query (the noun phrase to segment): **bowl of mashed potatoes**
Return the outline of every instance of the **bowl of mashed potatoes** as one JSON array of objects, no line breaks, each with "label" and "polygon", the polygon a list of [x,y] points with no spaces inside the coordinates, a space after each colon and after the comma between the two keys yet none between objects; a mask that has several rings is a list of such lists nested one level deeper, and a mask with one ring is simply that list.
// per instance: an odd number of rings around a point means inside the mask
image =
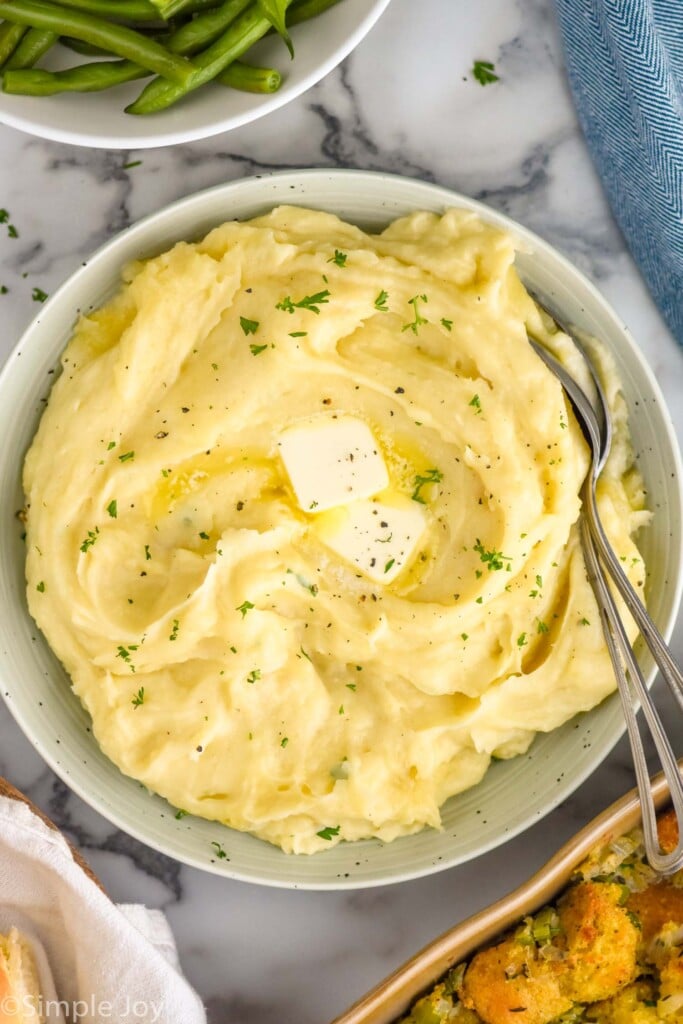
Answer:
[{"label": "bowl of mashed potatoes", "polygon": [[0,382],[3,493],[12,495],[0,536],[6,606],[0,670],[6,702],[29,737],[64,780],[118,826],[173,857],[230,876],[276,885],[325,888],[379,884],[440,870],[501,843],[548,812],[586,778],[622,733],[621,714],[577,537],[578,493],[589,462],[585,443],[558,384],[528,345],[527,332],[550,344],[578,372],[571,343],[542,316],[526,288],[545,296],[580,332],[597,338],[617,429],[614,453],[602,482],[600,507],[613,543],[664,633],[671,627],[681,592],[679,455],[658,388],[631,339],[586,279],[540,240],[481,205],[433,186],[366,172],[309,171],[235,182],[183,200],[111,241],[53,297],[10,360]]}]

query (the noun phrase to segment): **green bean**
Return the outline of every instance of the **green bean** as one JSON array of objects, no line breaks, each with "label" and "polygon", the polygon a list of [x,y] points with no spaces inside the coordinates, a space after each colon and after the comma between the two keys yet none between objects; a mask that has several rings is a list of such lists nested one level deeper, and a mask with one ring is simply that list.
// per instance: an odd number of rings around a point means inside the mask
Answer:
[{"label": "green bean", "polygon": [[288,9],[287,18],[287,26],[290,27],[297,24],[315,17],[340,2],[340,0],[298,0],[294,0],[292,6]]},{"label": "green bean", "polygon": [[77,9],[99,17],[118,19],[135,22],[160,21],[160,15],[155,6],[148,0],[59,0],[60,5],[69,8]]},{"label": "green bean", "polygon": [[4,64],[12,55],[27,30],[26,26],[17,25],[7,22],[0,23],[0,69]]},{"label": "green bean", "polygon": [[226,0],[220,7],[198,15],[175,31],[168,41],[167,46],[171,52],[184,55],[193,54],[214,42],[250,5],[254,0]]},{"label": "green bean", "polygon": [[183,58],[171,53],[158,43],[127,27],[113,24],[79,11],[70,10],[36,0],[0,0],[0,11],[6,20],[31,27],[53,30],[109,50],[163,76],[164,80],[189,86],[196,78],[195,67]]},{"label": "green bean", "polygon": [[196,72],[188,86],[179,86],[157,77],[149,83],[137,99],[125,109],[128,114],[150,114],[169,107],[190,92],[212,80],[231,63],[242,55],[269,31],[270,23],[261,13],[257,5],[254,5],[242,15],[207,49],[198,54],[193,61]]},{"label": "green bean", "polygon": [[3,69],[5,73],[9,70],[31,68],[47,52],[52,48],[59,38],[57,33],[48,30],[34,29],[29,29],[10,58],[5,64]]},{"label": "green bean", "polygon": [[[3,85],[5,93],[22,95],[45,96],[66,92],[97,92],[147,76],[150,72],[131,61],[111,60],[85,64],[62,71],[55,72],[35,70],[30,73],[12,73],[5,76]],[[221,8],[198,16],[190,23],[182,27],[168,37],[167,45],[173,52],[183,55],[191,54],[212,42],[216,35],[225,29],[253,0],[225,0]],[[67,46],[82,47],[81,41],[66,39]],[[96,47],[96,55],[111,55]],[[94,49],[88,44],[84,44],[90,50]]]},{"label": "green bean", "polygon": [[164,20],[168,20],[179,15],[188,15],[203,12],[209,9],[219,6],[221,0],[168,0],[159,2],[152,0],[160,16]]},{"label": "green bean", "polygon": [[242,91],[264,94],[273,93],[280,88],[282,77],[278,69],[257,67],[236,60],[222,72],[216,76],[216,81],[226,86]]},{"label": "green bean", "polygon": [[60,38],[60,44],[72,51],[85,56],[107,57],[112,58],[112,52],[93,45],[67,36],[64,36]]},{"label": "green bean", "polygon": [[47,96],[65,92],[93,92],[102,91],[117,85],[150,75],[148,71],[129,61],[116,60],[95,62],[56,72],[39,69],[17,70],[9,70],[4,73],[3,82],[4,91],[9,94],[39,96]]},{"label": "green bean", "polygon": [[[13,73],[6,75],[3,84],[4,91],[9,94],[45,96],[66,92],[97,92],[147,76],[149,72],[132,61],[118,61],[93,62],[62,71],[55,72],[35,70],[30,73]],[[219,32],[227,27],[253,0],[226,0],[220,9],[197,16],[189,25],[182,27],[166,39],[169,49],[178,54],[185,55],[195,52],[212,41]],[[64,40],[69,45],[82,46],[80,40]],[[97,56],[105,52],[98,48]],[[263,88],[256,91],[268,91]]]},{"label": "green bean", "polygon": [[[181,55],[188,56],[211,44],[254,0],[224,0],[220,7],[212,9],[199,14],[190,21],[182,25],[174,31],[163,35],[155,33],[154,38],[168,48],[171,52]],[[66,37],[60,41],[69,48],[87,56],[104,56],[111,57],[112,53],[78,40]]]}]

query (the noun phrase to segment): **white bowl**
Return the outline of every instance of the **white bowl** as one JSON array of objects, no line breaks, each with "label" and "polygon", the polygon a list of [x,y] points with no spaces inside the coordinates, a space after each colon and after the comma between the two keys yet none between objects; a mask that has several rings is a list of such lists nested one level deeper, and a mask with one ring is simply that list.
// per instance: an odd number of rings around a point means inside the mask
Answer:
[{"label": "white bowl", "polygon": [[[124,107],[138,96],[144,84],[139,81],[98,93],[83,94],[69,93],[43,98],[9,95],[0,91],[0,121],[39,137],[77,145],[111,149],[145,149],[182,143],[210,137],[248,123],[284,105],[320,80],[348,55],[370,30],[388,4],[390,0],[345,0],[319,16],[292,29],[296,57],[291,63],[283,42],[275,36],[268,37],[250,50],[246,58],[251,63],[277,68],[283,75],[283,85],[272,95],[255,95],[217,86],[202,88],[173,107],[156,115],[135,116],[124,113]],[[53,69],[71,66],[89,59],[65,52],[59,48],[49,54],[42,66]]]},{"label": "white bowl", "polygon": [[[633,340],[593,286],[561,256],[539,238],[479,203],[435,186],[392,176],[365,172],[311,170],[270,175],[220,186],[179,201],[112,239],[44,305],[0,376],[0,492],[4,497],[0,526],[0,687],[16,720],[54,771],[85,800],[116,825],[146,843],[183,862],[230,877],[279,886],[324,889],[366,887],[426,875],[473,858],[523,831],[561,802],[595,769],[624,731],[617,697],[550,734],[537,737],[527,755],[493,765],[480,785],[450,800],[443,809],[443,832],[429,829],[386,845],[374,840],[341,845],[312,857],[288,856],[265,842],[214,823],[188,817],[177,822],[170,806],[121,773],[100,751],[89,730],[88,717],[70,690],[69,680],[28,615],[25,598],[24,548],[15,511],[23,506],[20,476],[24,455],[33,436],[52,380],[51,374],[70,335],[79,310],[100,305],[118,285],[121,266],[131,259],[160,252],[180,239],[195,239],[226,219],[253,217],[285,201],[334,212],[364,228],[380,228],[394,218],[420,208],[439,212],[458,204],[515,233],[526,250],[517,260],[526,283],[560,310],[566,320],[604,340],[616,359],[630,413],[632,435],[655,515],[641,542],[649,572],[649,606],[662,632],[671,633],[682,585],[680,458],[673,430],[658,387]],[[221,842],[229,859],[215,859],[212,841]],[[650,661],[643,658],[643,665],[652,677]]]}]

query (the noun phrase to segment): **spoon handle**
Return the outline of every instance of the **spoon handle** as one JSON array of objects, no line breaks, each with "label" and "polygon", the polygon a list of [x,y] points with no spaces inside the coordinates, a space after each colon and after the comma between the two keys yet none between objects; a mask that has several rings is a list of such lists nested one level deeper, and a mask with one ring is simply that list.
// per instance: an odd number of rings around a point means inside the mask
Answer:
[{"label": "spoon handle", "polygon": [[[593,538],[601,559],[620,593],[665,681],[671,690],[681,709],[683,709],[683,674],[674,660],[669,648],[637,594],[607,538],[598,514],[594,494],[586,493],[585,511]],[[584,488],[588,493],[591,488]]]},{"label": "spoon handle", "polygon": [[[597,554],[594,534],[586,517],[582,516],[580,521],[581,539],[588,576],[594,591],[599,610],[603,632],[616,677],[631,747],[642,811],[644,841],[648,861],[655,870],[663,874],[670,874],[683,867],[683,780],[673,751],[634,654]],[[647,762],[637,716],[638,703],[641,708],[668,785],[678,825],[679,844],[671,853],[663,853],[658,838],[656,812],[651,792]]]}]

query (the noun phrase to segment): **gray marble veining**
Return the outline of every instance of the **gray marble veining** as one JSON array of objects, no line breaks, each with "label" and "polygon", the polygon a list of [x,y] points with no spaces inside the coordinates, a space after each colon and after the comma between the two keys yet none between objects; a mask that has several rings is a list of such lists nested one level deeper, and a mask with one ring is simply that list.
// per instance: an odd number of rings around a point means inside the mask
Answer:
[{"label": "gray marble veining", "polygon": [[[50,144],[0,126],[0,207],[6,209],[19,237],[0,224],[0,300],[0,357],[3,361],[40,305],[38,289],[51,293],[98,246],[132,222],[183,195],[224,181],[279,168],[327,166],[384,170],[436,182],[483,200],[510,215],[553,243],[593,279],[633,331],[666,393],[679,437],[683,439],[683,359],[650,300],[613,221],[581,137],[565,81],[551,0],[393,0],[382,20],[343,65],[300,99],[254,124],[205,142],[147,152],[108,152]],[[82,849],[114,899],[163,907],[172,921],[186,972],[206,1000],[212,1024],[323,1024],[428,940],[521,882],[583,824],[632,785],[628,748],[623,740],[589,781],[561,806],[528,832],[476,862],[400,886],[347,894],[288,892],[223,881],[179,865],[117,831],[55,778],[24,738],[4,707],[0,708],[0,772],[26,791]],[[654,691],[665,719],[677,723],[674,732],[677,753],[683,753],[683,726],[668,695],[657,684]],[[475,58],[494,60],[501,81],[482,89],[469,73]],[[683,627],[679,622],[673,644],[683,657]]]}]

